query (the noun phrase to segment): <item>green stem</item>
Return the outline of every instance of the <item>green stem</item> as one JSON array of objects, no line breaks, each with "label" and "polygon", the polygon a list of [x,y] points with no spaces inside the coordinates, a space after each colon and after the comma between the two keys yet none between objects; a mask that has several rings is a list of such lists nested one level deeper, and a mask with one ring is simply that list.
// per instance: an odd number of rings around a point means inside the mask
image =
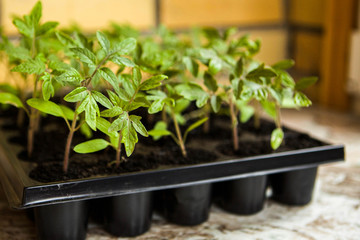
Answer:
[{"label": "green stem", "polygon": [[119,136],[118,147],[116,151],[116,157],[115,164],[116,162],[116,167],[120,167],[119,166],[121,162],[121,152],[122,142],[121,144],[122,138],[122,134],[119,133]]},{"label": "green stem", "polygon": [[229,100],[229,104],[231,119],[232,129],[233,141],[233,145],[234,151],[237,151],[239,149],[238,132],[238,123],[235,111],[234,106],[232,99],[232,96],[230,96]]},{"label": "green stem", "polygon": [[171,112],[176,133],[179,145],[180,145],[181,150],[183,157],[187,157],[187,154],[185,146],[181,133],[180,128],[178,123],[173,109],[171,109]]},{"label": "green stem", "polygon": [[277,128],[281,128],[281,118],[280,105],[278,104],[276,104],[276,114],[275,123]]}]

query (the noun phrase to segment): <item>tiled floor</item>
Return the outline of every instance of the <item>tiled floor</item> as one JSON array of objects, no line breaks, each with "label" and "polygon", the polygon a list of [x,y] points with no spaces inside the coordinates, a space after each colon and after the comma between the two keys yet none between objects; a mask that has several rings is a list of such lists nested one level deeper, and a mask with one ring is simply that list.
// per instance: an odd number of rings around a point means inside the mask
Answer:
[{"label": "tiled floor", "polygon": [[[268,201],[263,211],[251,216],[238,216],[226,213],[214,207],[212,209],[209,221],[196,227],[182,227],[169,224],[160,218],[156,217],[149,232],[134,239],[140,240],[175,239],[199,240],[216,239],[232,240],[245,239],[322,239],[343,239],[356,240],[360,239],[360,119],[349,115],[332,113],[314,107],[300,112],[294,110],[284,111],[282,115],[283,121],[287,126],[303,131],[332,143],[343,143],[346,147],[346,162],[328,165],[320,167],[312,203],[304,207],[289,207]],[[35,230],[32,222],[27,219],[25,213],[8,209],[4,195],[0,190],[0,239],[35,239]],[[87,239],[95,240],[122,239],[110,236],[97,225],[90,224]]]}]

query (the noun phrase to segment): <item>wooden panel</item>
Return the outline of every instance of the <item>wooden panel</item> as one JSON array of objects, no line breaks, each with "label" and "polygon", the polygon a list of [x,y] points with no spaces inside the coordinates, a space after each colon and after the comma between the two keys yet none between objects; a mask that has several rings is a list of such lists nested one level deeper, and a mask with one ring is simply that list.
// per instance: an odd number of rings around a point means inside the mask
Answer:
[{"label": "wooden panel", "polygon": [[278,23],[283,21],[283,9],[282,0],[220,0],[194,0],[190,1],[178,0],[161,0],[161,12],[160,16],[161,22],[170,27],[179,28],[190,27],[196,25],[209,25],[218,26],[229,25],[269,23]]},{"label": "wooden panel", "polygon": [[319,73],[320,69],[322,38],[321,34],[303,32],[299,32],[294,34],[294,50],[293,55],[294,53],[294,59],[296,63],[295,68],[298,72],[299,71],[310,74]]},{"label": "wooden panel", "polygon": [[349,61],[349,49],[350,37],[352,29],[351,28],[353,20],[353,10],[355,6],[355,0],[345,0],[341,1],[335,0],[328,0],[327,4],[328,4],[325,17],[325,30],[322,54],[321,63],[321,80],[320,84],[321,89],[320,98],[321,103],[325,106],[341,110],[346,110],[349,106],[349,97],[346,90],[347,73]]},{"label": "wooden panel", "polygon": [[[69,24],[76,23],[83,27],[85,31],[94,31],[108,26],[110,21],[114,21],[120,23],[129,23],[137,27],[143,28],[147,28],[155,25],[155,0],[134,0],[130,1],[122,0],[47,0],[43,2],[43,21],[51,20],[60,22],[62,26],[68,26]],[[30,12],[37,0],[2,0],[1,21],[7,34],[12,34],[16,33],[16,29],[12,24],[11,16],[15,14],[21,16]]]},{"label": "wooden panel", "polygon": [[324,22],[324,9],[326,6],[326,1],[328,0],[290,0],[290,21],[293,23],[314,26],[322,26]]},{"label": "wooden panel", "polygon": [[258,55],[256,55],[256,59],[264,62],[269,65],[270,65],[286,58],[287,40],[287,34],[285,30],[259,30],[253,31],[242,32],[242,34],[249,34],[252,39],[261,39],[261,49]]},{"label": "wooden panel", "polygon": [[118,23],[128,23],[139,28],[146,28],[155,26],[155,0],[134,0],[130,1],[126,0],[72,0],[72,19],[87,30],[96,30],[108,26],[110,21],[114,21]]}]

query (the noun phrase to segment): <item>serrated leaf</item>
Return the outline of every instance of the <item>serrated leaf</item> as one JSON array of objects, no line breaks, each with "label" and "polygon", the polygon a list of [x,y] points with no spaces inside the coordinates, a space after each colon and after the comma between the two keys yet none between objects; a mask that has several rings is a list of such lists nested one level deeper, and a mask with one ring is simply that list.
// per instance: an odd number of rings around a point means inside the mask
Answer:
[{"label": "serrated leaf", "polygon": [[136,39],[134,38],[127,38],[123,40],[118,44],[116,45],[114,50],[112,51],[118,53],[120,55],[126,55],[133,51],[136,47]]},{"label": "serrated leaf", "polygon": [[135,85],[135,86],[139,86],[141,82],[142,77],[140,69],[137,67],[136,67],[132,69],[132,78]]},{"label": "serrated leaf", "polygon": [[123,112],[124,113],[120,114],[118,118],[112,122],[108,130],[110,132],[118,132],[124,129],[127,123],[128,117],[127,113]]},{"label": "serrated leaf", "polygon": [[86,104],[85,109],[85,120],[89,127],[95,131],[96,131],[96,123],[97,115],[100,115],[98,107],[95,100],[92,96],[93,95],[89,95],[89,102]]},{"label": "serrated leaf", "polygon": [[13,21],[13,23],[21,34],[25,36],[30,38],[34,37],[34,33],[33,29],[29,26],[22,20],[18,18],[15,18]]},{"label": "serrated leaf", "polygon": [[44,35],[50,32],[56,28],[59,24],[58,22],[48,21],[50,22],[47,22],[43,24],[37,29],[36,34],[38,36]]},{"label": "serrated leaf", "polygon": [[118,91],[119,89],[119,80],[116,76],[110,69],[106,67],[103,67],[99,69],[100,75],[113,87],[115,91]]},{"label": "serrated leaf", "polygon": [[304,94],[300,92],[295,92],[294,97],[294,101],[296,105],[303,107],[307,107],[311,105],[312,103],[310,99]]},{"label": "serrated leaf", "polygon": [[240,122],[243,123],[247,122],[254,114],[255,113],[255,109],[251,106],[249,106],[246,102],[240,101],[236,101],[237,108],[240,110]]},{"label": "serrated leaf", "polygon": [[317,77],[304,77],[306,78],[301,78],[300,80],[296,82],[295,89],[298,90],[303,90],[316,83],[318,79]]},{"label": "serrated leaf", "polygon": [[64,62],[58,61],[50,61],[48,65],[50,69],[62,72],[72,69],[72,67]]},{"label": "serrated leaf", "polygon": [[277,76],[276,71],[275,73],[272,69],[266,68],[262,65],[248,73],[246,76],[247,79],[258,79],[262,77],[266,78],[270,78],[275,77]]},{"label": "serrated leaf", "polygon": [[107,54],[110,50],[110,43],[107,37],[106,36],[106,35],[99,31],[97,31],[96,34],[98,40],[100,45],[101,45],[102,49],[104,49]]},{"label": "serrated leaf", "polygon": [[107,92],[109,96],[110,101],[114,104],[113,105],[117,106],[121,106],[122,104],[122,100],[117,96],[119,95],[115,95],[117,94],[109,90],[107,90]]},{"label": "serrated leaf", "polygon": [[85,112],[85,109],[90,100],[90,95],[89,93],[81,103],[77,109],[76,110],[77,113],[79,114],[83,112],[84,110]]},{"label": "serrated leaf", "polygon": [[41,18],[42,14],[42,5],[41,1],[38,1],[35,5],[31,11],[29,15],[31,19],[33,26],[39,25],[38,24]]},{"label": "serrated leaf", "polygon": [[97,91],[93,90],[92,92],[91,90],[91,93],[95,100],[103,106],[110,109],[111,107],[112,109],[113,105],[109,99],[101,93]]},{"label": "serrated leaf", "polygon": [[148,109],[148,111],[151,115],[152,114],[159,112],[163,109],[165,103],[165,99],[161,99],[153,101]]},{"label": "serrated leaf", "polygon": [[68,35],[62,32],[57,31],[56,33],[55,33],[58,39],[61,43],[69,48],[76,46],[76,44],[73,38],[72,38]]},{"label": "serrated leaf", "polygon": [[79,57],[80,61],[81,61],[88,64],[92,67],[96,67],[96,57],[89,49],[85,48],[71,48],[70,50],[77,56]]},{"label": "serrated leaf", "polygon": [[212,110],[216,113],[218,113],[220,109],[221,105],[221,98],[219,96],[213,95],[212,97],[211,95],[210,105],[211,103]]},{"label": "serrated leaf", "polygon": [[42,92],[44,100],[48,100],[52,97],[54,96],[55,92],[55,90],[52,84],[51,79],[46,79],[48,80],[44,80],[42,86]]},{"label": "serrated leaf", "polygon": [[134,115],[130,115],[129,119],[130,119],[131,122],[133,127],[135,128],[136,132],[140,133],[142,136],[147,137],[148,135],[148,133],[145,127],[141,122],[141,117],[139,116]]},{"label": "serrated leaf", "polygon": [[131,124],[129,120],[126,126],[122,131],[123,139],[125,147],[126,154],[128,157],[133,153],[135,146],[135,145],[137,142],[138,141],[137,134],[132,124]]},{"label": "serrated leaf", "polygon": [[288,73],[284,72],[280,74],[280,79],[282,84],[286,87],[292,88],[292,90],[295,86],[295,82],[294,80]]},{"label": "serrated leaf", "polygon": [[41,74],[45,71],[46,67],[46,65],[38,58],[34,59],[30,59],[11,69],[12,72],[18,72],[32,74],[36,74],[40,75]]},{"label": "serrated leaf", "polygon": [[140,84],[139,89],[140,90],[144,91],[153,89],[161,85],[161,81],[162,81],[168,78],[166,75],[156,75],[158,76],[154,76],[144,81]]},{"label": "serrated leaf", "polygon": [[215,92],[217,91],[218,87],[218,85],[216,80],[213,76],[213,75],[206,71],[204,74],[204,83],[205,85],[210,91]]},{"label": "serrated leaf", "polygon": [[233,92],[235,99],[239,99],[241,95],[243,87],[243,82],[238,78],[236,78],[231,81],[231,86],[233,90]]},{"label": "serrated leaf", "polygon": [[82,79],[80,74],[76,69],[71,67],[71,68],[59,76],[55,77],[55,79],[61,83],[80,83]]},{"label": "serrated leaf", "polygon": [[274,129],[271,135],[271,145],[272,149],[274,149],[275,150],[279,148],[283,140],[284,134],[281,128],[277,128],[275,129]]},{"label": "serrated leaf", "polygon": [[180,84],[176,86],[176,90],[180,95],[189,100],[192,101],[196,100],[196,106],[199,108],[205,105],[207,101],[209,98],[209,94],[205,91],[198,85],[194,84]]},{"label": "serrated leaf", "polygon": [[209,63],[208,71],[213,75],[215,75],[221,70],[222,66],[222,62],[220,58],[216,57],[217,58],[212,58]]},{"label": "serrated leaf", "polygon": [[295,65],[295,61],[291,59],[285,59],[287,60],[283,60],[276,63],[272,65],[272,68],[280,70],[286,70],[294,66]]},{"label": "serrated leaf", "polygon": [[27,49],[23,47],[19,46],[14,46],[10,43],[9,43],[5,45],[5,50],[8,55],[14,58],[20,59],[23,60],[27,60],[31,59],[30,51]]},{"label": "serrated leaf", "polygon": [[197,77],[199,72],[199,65],[196,61],[189,57],[183,57],[183,63],[184,63],[186,67],[194,77]]},{"label": "serrated leaf", "polygon": [[129,67],[134,67],[136,66],[134,62],[130,59],[128,58],[115,55],[110,59],[116,64],[121,65]]},{"label": "serrated leaf", "polygon": [[85,153],[91,153],[103,150],[104,149],[110,145],[110,143],[103,139],[94,139],[78,144],[74,147],[74,151],[78,153],[84,154]]},{"label": "serrated leaf", "polygon": [[97,129],[98,129],[105,134],[111,138],[118,138],[119,136],[118,132],[114,131],[110,132],[109,130],[111,125],[111,123],[105,119],[101,117],[98,117],[97,120],[96,125],[97,123]]},{"label": "serrated leaf", "polygon": [[0,103],[5,104],[9,104],[14,106],[18,108],[24,108],[24,106],[20,99],[15,95],[11,93],[1,92],[0,93]]},{"label": "serrated leaf", "polygon": [[168,136],[172,134],[171,132],[167,130],[167,126],[166,122],[162,121],[158,121],[155,125],[153,129],[148,132],[148,133],[155,141],[160,139],[160,138],[164,136]]},{"label": "serrated leaf", "polygon": [[27,100],[27,104],[33,108],[34,108],[44,113],[52,115],[57,117],[61,117],[65,118],[65,116],[60,106],[53,102],[35,98],[30,98],[32,99]]},{"label": "serrated leaf", "polygon": [[122,108],[118,106],[115,106],[111,108],[106,110],[102,111],[100,115],[104,117],[115,117],[121,114],[122,112],[123,114],[123,110]]},{"label": "serrated leaf", "polygon": [[88,92],[86,87],[79,87],[68,93],[64,98],[64,100],[68,102],[78,102],[84,100],[87,95],[88,97],[89,92]]},{"label": "serrated leaf", "polygon": [[242,75],[244,71],[244,59],[241,57],[236,63],[235,70],[234,72],[236,77],[240,78]]},{"label": "serrated leaf", "polygon": [[270,87],[269,86],[268,90],[273,98],[279,103],[283,102],[282,101],[282,98],[281,93],[280,93],[276,90]]},{"label": "serrated leaf", "polygon": [[127,96],[129,100],[133,97],[136,92],[136,86],[134,85],[132,79],[131,81],[131,76],[127,74],[124,74],[119,76],[119,79],[122,85],[122,91],[123,89],[126,96]]}]

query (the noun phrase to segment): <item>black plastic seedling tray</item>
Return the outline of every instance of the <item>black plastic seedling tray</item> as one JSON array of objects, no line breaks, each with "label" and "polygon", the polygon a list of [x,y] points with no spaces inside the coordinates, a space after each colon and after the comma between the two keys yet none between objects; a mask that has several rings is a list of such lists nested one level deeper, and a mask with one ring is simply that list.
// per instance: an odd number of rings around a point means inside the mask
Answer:
[{"label": "black plastic seedling tray", "polygon": [[[45,183],[41,183],[29,178],[28,173],[34,167],[32,163],[22,161],[17,158],[18,147],[11,145],[6,142],[5,137],[0,137],[0,174],[2,183],[11,207],[20,209],[58,203],[114,196],[132,193],[158,190],[184,186],[188,186],[203,183],[209,183],[240,178],[281,172],[295,170],[304,168],[315,167],[322,164],[344,160],[344,145],[327,145],[305,149],[282,152],[243,158],[237,158],[221,157],[214,162],[183,166],[162,167],[157,169],[110,176],[100,176],[83,179],[58,182]],[[5,133],[1,132],[1,136],[5,136]]]}]

